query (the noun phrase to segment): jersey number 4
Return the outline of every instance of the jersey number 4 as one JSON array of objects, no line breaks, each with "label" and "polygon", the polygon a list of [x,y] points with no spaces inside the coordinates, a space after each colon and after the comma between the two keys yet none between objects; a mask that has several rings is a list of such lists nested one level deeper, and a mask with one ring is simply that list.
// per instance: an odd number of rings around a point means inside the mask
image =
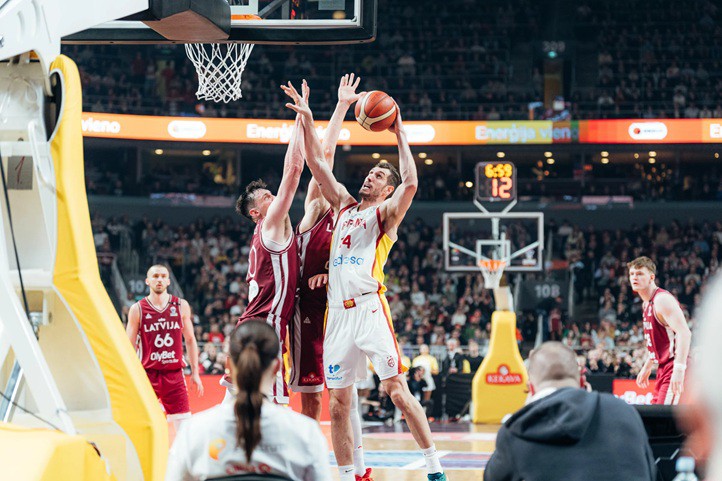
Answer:
[{"label": "jersey number 4", "polygon": [[346,247],[350,249],[351,247],[351,237],[352,236],[348,235],[346,237],[342,239],[341,244],[346,246]]}]

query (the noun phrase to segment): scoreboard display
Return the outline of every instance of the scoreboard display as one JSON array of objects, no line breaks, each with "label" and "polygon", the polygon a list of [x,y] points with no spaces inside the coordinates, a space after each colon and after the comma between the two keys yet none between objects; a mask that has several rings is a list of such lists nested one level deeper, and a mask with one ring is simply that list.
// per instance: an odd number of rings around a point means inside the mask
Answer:
[{"label": "scoreboard display", "polygon": [[476,165],[476,182],[475,197],[478,202],[510,202],[516,200],[517,196],[516,175],[516,170],[515,165],[511,162],[481,162]]}]

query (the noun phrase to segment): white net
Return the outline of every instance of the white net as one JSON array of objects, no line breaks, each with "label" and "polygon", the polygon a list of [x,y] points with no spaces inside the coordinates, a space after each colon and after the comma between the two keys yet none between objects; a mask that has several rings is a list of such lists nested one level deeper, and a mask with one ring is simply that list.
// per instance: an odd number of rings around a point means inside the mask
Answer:
[{"label": "white net", "polygon": [[498,288],[501,279],[503,275],[506,262],[502,260],[495,260],[491,259],[489,260],[480,260],[478,263],[479,267],[484,278],[486,289],[494,289]]},{"label": "white net", "polygon": [[194,65],[198,78],[198,87],[196,95],[199,100],[207,100],[226,103],[240,99],[242,95],[242,75],[254,44],[243,43],[211,44],[186,44],[185,47],[187,55]]}]

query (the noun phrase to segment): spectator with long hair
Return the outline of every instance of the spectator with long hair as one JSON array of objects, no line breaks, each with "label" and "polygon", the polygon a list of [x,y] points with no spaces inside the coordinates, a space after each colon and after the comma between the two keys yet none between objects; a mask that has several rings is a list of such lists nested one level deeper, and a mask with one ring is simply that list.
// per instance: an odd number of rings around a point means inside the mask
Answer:
[{"label": "spectator with long hair", "polygon": [[194,416],[182,426],[170,451],[166,481],[190,481],[211,479],[232,474],[274,474],[300,481],[330,481],[329,455],[327,442],[315,421],[269,401],[270,391],[279,370],[279,341],[273,329],[262,320],[249,320],[235,328],[230,338],[231,376],[237,390],[235,404],[225,403]]}]

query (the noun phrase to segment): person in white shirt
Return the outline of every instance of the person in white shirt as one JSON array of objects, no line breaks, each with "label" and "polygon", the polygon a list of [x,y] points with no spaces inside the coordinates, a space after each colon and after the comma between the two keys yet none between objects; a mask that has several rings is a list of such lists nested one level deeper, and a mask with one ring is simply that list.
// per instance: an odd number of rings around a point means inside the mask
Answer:
[{"label": "person in white shirt", "polygon": [[233,330],[230,341],[231,375],[238,393],[234,403],[224,403],[194,416],[181,426],[169,454],[166,481],[190,481],[211,479],[236,474],[273,474],[300,481],[331,481],[327,440],[314,420],[273,403],[269,397],[280,366],[278,361],[279,341],[275,331],[264,320],[248,320]]}]

